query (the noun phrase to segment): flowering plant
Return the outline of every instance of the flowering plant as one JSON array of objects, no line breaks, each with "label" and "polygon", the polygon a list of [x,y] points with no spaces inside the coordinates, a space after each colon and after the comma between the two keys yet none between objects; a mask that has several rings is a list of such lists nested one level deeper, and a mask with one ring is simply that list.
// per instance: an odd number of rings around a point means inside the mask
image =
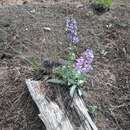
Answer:
[{"label": "flowering plant", "polygon": [[[94,57],[92,49],[86,49],[86,50],[78,59],[74,50],[73,45],[68,55],[66,64],[65,64],[54,69],[54,78],[48,80],[48,83],[58,84],[68,86],[68,87],[70,90],[70,96],[73,97],[75,92],[77,92],[81,97],[82,93],[83,95],[81,87],[83,86],[86,81],[86,74],[91,71],[93,70],[92,65],[91,66]],[[79,39],[77,33],[77,25],[76,20],[71,17],[67,17],[66,22],[67,32],[67,36],[70,41],[75,44],[79,42]]]},{"label": "flowering plant", "polygon": [[62,66],[60,66],[56,68],[55,68],[54,72],[55,76],[54,79],[52,79],[48,80],[48,83],[53,83],[57,84],[64,85],[68,86],[70,90],[70,96],[73,97],[74,93],[77,92],[81,96],[83,94],[82,91],[82,87],[86,81],[86,74],[91,71],[93,70],[91,63],[92,63],[94,57],[93,52],[91,49],[87,49],[80,57],[76,59],[76,57],[75,53],[71,52],[70,52],[69,56],[70,55],[69,59],[68,59],[66,64]]},{"label": "flowering plant", "polygon": [[96,5],[105,7],[106,8],[110,8],[112,4],[112,0],[96,0]]},{"label": "flowering plant", "polygon": [[81,72],[82,73],[86,73],[92,71],[90,70],[94,70],[93,69],[91,65],[92,62],[94,57],[93,52],[91,49],[87,49],[84,53],[83,56],[82,56],[75,60],[77,61],[77,62],[75,66],[76,70]]},{"label": "flowering plant", "polygon": [[66,20],[66,26],[67,36],[68,40],[72,41],[71,42],[76,44],[79,43],[79,38],[77,32],[78,28],[77,27],[77,23],[75,19],[71,17],[67,17]]}]

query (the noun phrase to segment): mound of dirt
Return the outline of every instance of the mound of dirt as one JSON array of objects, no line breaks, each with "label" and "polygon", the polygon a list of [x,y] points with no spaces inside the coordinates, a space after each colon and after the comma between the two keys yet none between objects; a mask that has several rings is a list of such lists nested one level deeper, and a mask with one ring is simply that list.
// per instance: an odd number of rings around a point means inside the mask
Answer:
[{"label": "mound of dirt", "polygon": [[[35,61],[40,64],[47,58],[53,59],[55,61],[60,58],[64,58],[67,52],[68,42],[66,39],[65,28],[65,17],[72,14],[76,19],[78,23],[78,34],[80,38],[80,43],[78,46],[78,54],[90,46],[94,51],[95,57],[93,73],[89,74],[85,89],[87,93],[85,100],[98,107],[95,117],[96,124],[100,130],[130,130],[130,112],[129,108],[130,98],[128,97],[130,89],[129,83],[130,71],[129,47],[130,39],[129,35],[130,33],[130,9],[129,4],[116,7],[102,15],[99,16],[94,14],[90,6],[85,4],[81,6],[74,4],[67,4],[63,3],[51,5],[43,4],[33,5],[29,4],[9,7],[1,7],[0,12],[0,88],[0,129],[5,130],[44,130],[45,128],[43,124],[37,116],[38,112],[37,108],[31,98],[25,84],[25,78],[32,78],[32,65],[30,61]],[[51,30],[46,30],[47,26]]]}]

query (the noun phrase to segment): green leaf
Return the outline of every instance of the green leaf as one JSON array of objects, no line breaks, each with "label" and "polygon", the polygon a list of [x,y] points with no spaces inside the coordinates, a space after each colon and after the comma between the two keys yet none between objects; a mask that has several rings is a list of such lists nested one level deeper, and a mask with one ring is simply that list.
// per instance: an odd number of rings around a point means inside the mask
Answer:
[{"label": "green leaf", "polygon": [[83,80],[79,80],[78,83],[79,87],[81,85],[82,86],[83,85],[85,81]]},{"label": "green leaf", "polygon": [[78,92],[79,96],[83,96],[83,93],[81,89],[78,89]]},{"label": "green leaf", "polygon": [[50,79],[46,81],[48,82],[47,83],[55,84],[64,85],[65,85],[65,82],[63,80],[55,79]]},{"label": "green leaf", "polygon": [[74,52],[72,51],[70,51],[68,55],[68,58],[67,59],[69,64],[73,64],[76,58],[76,56]]},{"label": "green leaf", "polygon": [[89,106],[88,111],[91,113],[95,113],[97,109],[97,106]]},{"label": "green leaf", "polygon": [[74,92],[75,92],[77,86],[75,85],[73,85],[70,89],[70,96],[73,97],[74,96]]},{"label": "green leaf", "polygon": [[73,85],[77,83],[72,79],[68,79],[68,85]]}]

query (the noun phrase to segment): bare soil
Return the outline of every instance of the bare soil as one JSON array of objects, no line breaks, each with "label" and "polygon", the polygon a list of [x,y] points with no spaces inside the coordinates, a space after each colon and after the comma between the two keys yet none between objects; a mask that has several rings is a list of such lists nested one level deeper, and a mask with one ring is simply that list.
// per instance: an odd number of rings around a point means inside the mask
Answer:
[{"label": "bare soil", "polygon": [[[130,130],[130,58],[130,5],[128,0],[124,1],[120,1],[114,2],[111,10],[101,15],[98,15],[94,13],[89,3],[84,1],[52,1],[54,2],[31,1],[17,5],[14,3],[9,7],[10,3],[6,3],[0,6],[0,130],[45,130],[44,124],[40,120],[37,115],[38,114],[38,110],[31,97],[28,91],[24,79],[33,77],[32,71],[33,69],[30,61],[34,60],[38,63],[42,65],[44,59],[58,60],[60,58],[64,58],[67,52],[68,43],[65,32],[65,17],[72,14],[76,19],[78,23],[78,32],[80,39],[80,43],[78,46],[78,54],[90,46],[94,50],[95,60],[93,65],[94,67],[94,71],[88,75],[88,79],[84,88],[87,94],[85,98],[86,102],[90,102],[98,108],[95,114],[95,122],[99,129],[100,130]],[[52,30],[49,31],[44,27],[48,27]]]}]

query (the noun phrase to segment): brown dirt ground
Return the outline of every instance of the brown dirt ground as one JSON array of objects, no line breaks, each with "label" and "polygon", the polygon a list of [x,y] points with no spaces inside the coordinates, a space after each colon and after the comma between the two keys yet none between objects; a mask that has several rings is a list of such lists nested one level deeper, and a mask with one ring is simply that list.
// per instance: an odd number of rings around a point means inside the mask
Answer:
[{"label": "brown dirt ground", "polygon": [[[33,77],[31,72],[32,68],[28,62],[35,57],[38,63],[42,63],[43,59],[50,58],[56,61],[59,57],[64,58],[68,44],[65,33],[65,17],[72,13],[78,22],[79,33],[80,39],[79,52],[82,52],[85,48],[90,47],[94,50],[95,55],[94,68],[94,72],[88,75],[88,80],[84,89],[87,91],[86,100],[97,106],[97,110],[95,118],[96,125],[98,126],[99,130],[130,130],[130,107],[129,109],[130,101],[130,54],[130,5],[127,0],[124,2],[114,2],[112,9],[108,12],[101,15],[94,14],[90,6],[84,2],[56,2],[50,4],[42,2],[41,4],[37,4],[33,3],[29,4],[8,6],[8,5],[0,7],[0,130],[45,130],[44,126],[38,117],[38,110],[31,98],[25,84],[25,79]],[[50,27],[51,31],[44,30],[44,27]]]}]

